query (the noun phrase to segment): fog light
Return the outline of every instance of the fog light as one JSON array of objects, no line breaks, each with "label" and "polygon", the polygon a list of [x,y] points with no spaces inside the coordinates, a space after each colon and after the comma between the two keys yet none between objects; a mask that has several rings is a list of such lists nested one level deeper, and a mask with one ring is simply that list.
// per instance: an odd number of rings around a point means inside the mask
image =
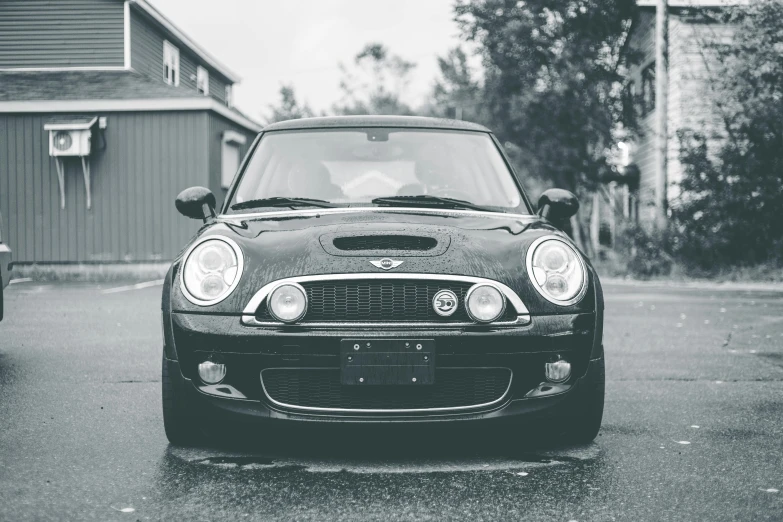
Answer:
[{"label": "fog light", "polygon": [[565,360],[559,359],[545,364],[545,375],[547,380],[554,383],[561,383],[567,381],[571,374],[571,364]]},{"label": "fog light", "polygon": [[307,313],[307,295],[303,287],[295,283],[288,283],[279,286],[272,291],[268,298],[268,308],[272,316],[279,321],[287,323],[292,323],[300,320]]},{"label": "fog light", "polygon": [[199,376],[204,383],[209,384],[218,384],[223,380],[226,374],[226,365],[215,363],[211,361],[205,361],[198,365]]},{"label": "fog light", "polygon": [[466,310],[469,316],[473,321],[481,323],[488,323],[496,320],[505,312],[505,299],[502,293],[498,289],[491,285],[485,284],[476,284],[471,287],[466,294],[465,301]]}]

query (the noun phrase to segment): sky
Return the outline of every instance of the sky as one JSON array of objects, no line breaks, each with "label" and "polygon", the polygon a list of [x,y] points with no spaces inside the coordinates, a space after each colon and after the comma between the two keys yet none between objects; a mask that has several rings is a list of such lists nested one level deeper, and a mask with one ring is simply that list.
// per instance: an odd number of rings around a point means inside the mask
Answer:
[{"label": "sky", "polygon": [[300,101],[306,101],[315,111],[327,110],[341,97],[339,61],[349,64],[366,43],[378,42],[387,46],[391,52],[417,64],[406,97],[408,102],[417,105],[432,86],[437,73],[437,58],[459,43],[459,30],[453,19],[453,0],[150,0],[152,4],[201,46],[243,79],[234,89],[235,105],[254,119],[261,121],[269,106],[279,99],[278,91],[282,84],[292,84]]}]

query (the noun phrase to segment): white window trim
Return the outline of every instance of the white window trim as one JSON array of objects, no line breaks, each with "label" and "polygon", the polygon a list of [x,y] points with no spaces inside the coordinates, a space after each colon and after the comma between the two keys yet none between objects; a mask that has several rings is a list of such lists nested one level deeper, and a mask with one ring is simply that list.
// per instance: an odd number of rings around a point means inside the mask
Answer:
[{"label": "white window trim", "polygon": [[209,86],[210,80],[209,71],[205,68],[201,66],[197,66],[196,79],[196,90],[199,91],[199,82],[203,75],[204,81],[205,79],[204,85],[204,89],[202,94],[205,96],[209,96]]},{"label": "white window trim", "polygon": [[[181,77],[180,72],[180,51],[177,47],[167,40],[164,40],[163,45],[163,63],[164,67],[170,67],[170,69],[174,71],[173,76],[173,82],[168,75],[164,76],[164,81],[169,85],[179,86]],[[172,62],[170,65],[167,60],[168,57],[172,58]]]},{"label": "white window trim", "polygon": [[131,69],[131,41],[130,18],[130,9],[129,0],[124,1],[124,69]]},{"label": "white window trim", "polygon": [[233,85],[228,83],[225,87],[224,96],[225,94],[225,102],[227,107],[232,108],[233,108]]}]

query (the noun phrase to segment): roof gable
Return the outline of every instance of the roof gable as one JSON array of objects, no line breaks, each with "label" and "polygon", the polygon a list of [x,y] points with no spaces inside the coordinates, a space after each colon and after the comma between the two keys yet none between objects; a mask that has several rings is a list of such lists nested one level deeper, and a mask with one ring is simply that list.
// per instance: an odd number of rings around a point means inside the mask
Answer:
[{"label": "roof gable", "polygon": [[188,36],[180,29],[168,18],[159,11],[146,0],[128,0],[129,5],[136,8],[144,14],[150,20],[157,24],[166,33],[179,43],[187,48],[200,59],[209,66],[229,80],[232,83],[238,83],[241,78]]}]

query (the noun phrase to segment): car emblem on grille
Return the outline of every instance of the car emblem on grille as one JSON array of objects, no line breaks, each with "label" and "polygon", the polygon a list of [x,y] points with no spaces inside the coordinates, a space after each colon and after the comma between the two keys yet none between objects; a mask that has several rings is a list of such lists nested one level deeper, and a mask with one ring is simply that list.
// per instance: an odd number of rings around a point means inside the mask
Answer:
[{"label": "car emblem on grille", "polygon": [[403,263],[403,261],[398,261],[387,258],[383,258],[383,259],[375,261],[370,261],[375,267],[380,268],[384,270],[389,270],[397,267]]},{"label": "car emblem on grille", "polygon": [[441,316],[451,316],[456,311],[458,303],[458,299],[455,293],[450,290],[439,290],[433,298],[433,308],[436,313]]}]

